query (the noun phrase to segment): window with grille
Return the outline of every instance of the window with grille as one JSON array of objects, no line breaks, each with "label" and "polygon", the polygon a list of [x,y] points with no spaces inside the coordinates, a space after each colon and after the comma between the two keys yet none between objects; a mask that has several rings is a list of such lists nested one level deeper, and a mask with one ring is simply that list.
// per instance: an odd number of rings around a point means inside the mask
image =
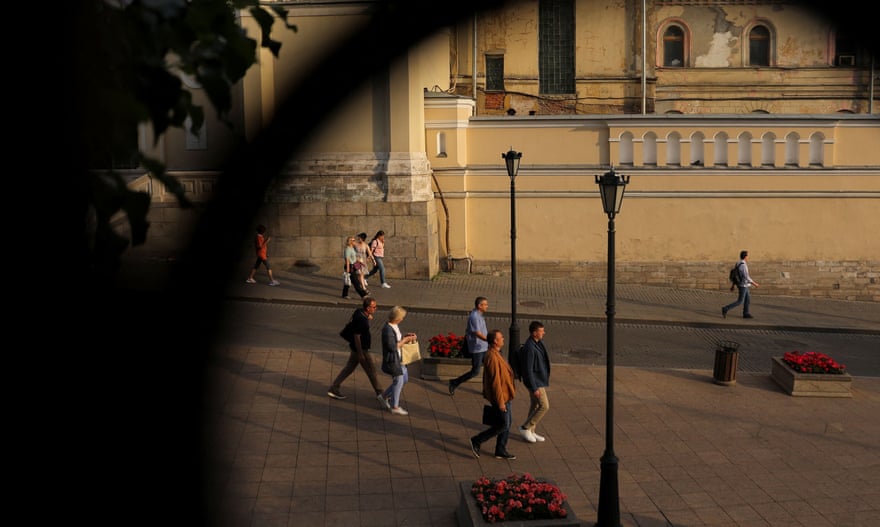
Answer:
[{"label": "window with grille", "polygon": [[542,94],[571,94],[575,92],[574,37],[574,0],[540,0],[539,8],[539,89]]},{"label": "window with grille", "polygon": [[485,59],[486,61],[486,91],[504,91],[504,59],[503,55],[487,55]]}]

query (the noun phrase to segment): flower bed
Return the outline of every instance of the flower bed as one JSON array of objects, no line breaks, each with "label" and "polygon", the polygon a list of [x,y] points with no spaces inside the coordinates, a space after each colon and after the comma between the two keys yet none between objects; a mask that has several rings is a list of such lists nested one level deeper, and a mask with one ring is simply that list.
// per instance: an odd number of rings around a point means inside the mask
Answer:
[{"label": "flower bed", "polygon": [[802,373],[825,374],[842,374],[846,373],[846,369],[845,365],[837,363],[827,355],[816,352],[807,352],[794,351],[783,354],[782,361],[784,362],[797,372]]},{"label": "flower bed", "polygon": [[[845,372],[844,366],[831,361],[834,365],[829,364],[820,353],[818,357],[806,358],[797,352],[787,353],[783,358],[775,357],[771,358],[771,377],[787,394],[794,396],[823,397],[851,397],[852,376]],[[822,373],[801,373],[802,369],[809,370],[816,367]]]},{"label": "flower bed", "polygon": [[439,334],[434,336],[429,339],[429,356],[441,358],[466,358],[462,350],[465,343],[464,337],[457,335],[450,331],[447,335]]},{"label": "flower bed", "polygon": [[461,482],[461,503],[457,513],[459,526],[482,526],[491,524],[511,522],[517,525],[536,527],[560,527],[579,526],[580,522],[566,501],[566,496],[552,481],[538,480],[528,473],[520,475],[514,474],[502,479],[496,480],[483,476],[474,482]]}]

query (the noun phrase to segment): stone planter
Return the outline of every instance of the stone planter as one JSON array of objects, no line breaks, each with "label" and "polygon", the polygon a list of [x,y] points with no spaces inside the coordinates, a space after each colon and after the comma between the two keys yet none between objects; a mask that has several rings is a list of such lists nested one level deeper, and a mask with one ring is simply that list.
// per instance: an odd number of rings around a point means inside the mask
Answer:
[{"label": "stone planter", "polygon": [[[447,381],[455,378],[465,373],[471,369],[472,362],[470,358],[450,358],[426,357],[421,360],[420,373],[421,378],[427,380],[438,380]],[[482,376],[478,375],[467,382],[482,382]]]},{"label": "stone planter", "polygon": [[838,374],[825,374],[803,373],[796,372],[779,357],[772,357],[771,377],[788,394],[794,396],[825,397],[851,397],[851,390],[852,378],[848,373]]},{"label": "stone planter", "polygon": [[[459,527],[487,527],[491,526],[500,527],[578,527],[582,525],[566,500],[563,505],[567,513],[567,517],[563,518],[539,520],[507,521],[491,524],[485,521],[477,505],[476,500],[471,493],[473,482],[463,480],[460,484],[460,502],[456,514],[457,522]],[[547,482],[554,483],[550,480],[542,479]]]}]

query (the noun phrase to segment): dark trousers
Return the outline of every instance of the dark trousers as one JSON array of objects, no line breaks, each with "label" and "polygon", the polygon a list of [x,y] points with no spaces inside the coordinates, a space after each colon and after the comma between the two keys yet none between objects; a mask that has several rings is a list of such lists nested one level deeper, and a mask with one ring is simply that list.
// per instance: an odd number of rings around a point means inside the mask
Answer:
[{"label": "dark trousers", "polygon": [[350,291],[350,287],[354,287],[355,291],[358,293],[361,298],[367,296],[367,292],[361,287],[360,282],[354,271],[350,275],[351,286],[347,285],[344,285],[342,291],[342,297],[347,297]]},{"label": "dark trousers", "polygon": [[473,442],[480,444],[496,436],[495,455],[506,453],[505,452],[512,420],[511,411],[511,401],[506,402],[506,412],[503,412],[504,419],[502,424],[498,426],[494,426],[478,434],[472,438]]},{"label": "dark trousers", "polygon": [[732,303],[727,305],[723,308],[725,312],[729,310],[742,304],[743,306],[743,316],[750,315],[750,292],[748,287],[738,286],[738,297],[736,301]]},{"label": "dark trousers", "polygon": [[357,352],[356,348],[350,344],[350,355],[347,362],[331,385],[331,389],[338,391],[342,382],[343,382],[354,372],[359,364],[366,373],[373,388],[377,395],[383,391],[378,382],[375,366],[368,350],[364,350],[363,354]]},{"label": "dark trousers", "polygon": [[482,363],[485,356],[485,352],[479,352],[471,355],[472,363],[471,370],[454,379],[450,380],[450,384],[456,387],[465,382],[481,374]]}]

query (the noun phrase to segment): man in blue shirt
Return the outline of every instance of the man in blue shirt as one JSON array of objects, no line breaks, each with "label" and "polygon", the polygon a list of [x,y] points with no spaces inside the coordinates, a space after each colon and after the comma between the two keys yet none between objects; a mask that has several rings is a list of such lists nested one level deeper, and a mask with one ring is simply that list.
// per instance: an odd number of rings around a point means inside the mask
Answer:
[{"label": "man in blue shirt", "polygon": [[489,303],[485,297],[477,297],[474,304],[475,306],[468,316],[467,328],[465,334],[472,361],[472,369],[457,378],[450,380],[448,390],[450,395],[454,395],[455,390],[461,383],[465,382],[474,377],[480,375],[483,360],[488,349],[487,336],[488,332],[483,314],[487,311]]}]

